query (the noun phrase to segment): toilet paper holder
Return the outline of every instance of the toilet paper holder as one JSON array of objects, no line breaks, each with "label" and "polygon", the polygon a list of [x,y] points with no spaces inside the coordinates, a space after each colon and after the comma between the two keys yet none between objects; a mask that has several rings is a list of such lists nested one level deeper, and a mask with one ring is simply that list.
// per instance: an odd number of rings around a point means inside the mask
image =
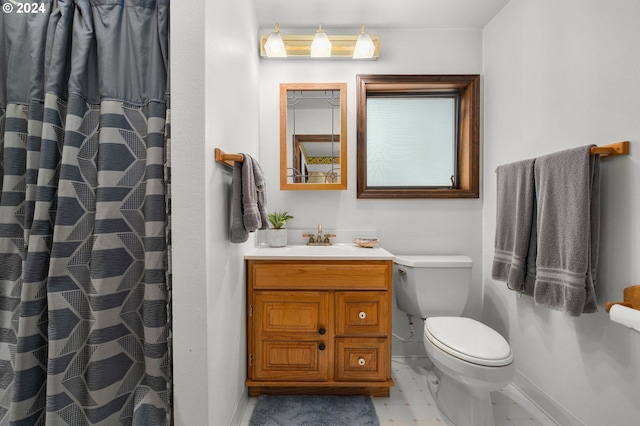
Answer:
[{"label": "toilet paper holder", "polygon": [[635,286],[626,287],[623,292],[623,302],[607,302],[605,308],[608,313],[612,306],[618,304],[628,307],[633,309],[640,310],[640,285],[633,285]]}]

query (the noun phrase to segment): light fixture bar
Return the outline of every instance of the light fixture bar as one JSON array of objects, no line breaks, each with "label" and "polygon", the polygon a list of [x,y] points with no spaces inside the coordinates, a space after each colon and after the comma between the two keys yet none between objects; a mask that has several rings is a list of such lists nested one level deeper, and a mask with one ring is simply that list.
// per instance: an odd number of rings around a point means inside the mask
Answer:
[{"label": "light fixture bar", "polygon": [[[315,35],[290,35],[280,34],[284,44],[287,58],[311,58],[311,44]],[[332,45],[331,53],[331,57],[325,59],[353,59],[354,51],[359,35],[327,35]],[[371,35],[370,37],[375,49],[370,59],[375,60],[379,58],[380,36]],[[260,36],[260,57],[269,58],[265,50],[265,44],[270,34],[265,34]]]}]

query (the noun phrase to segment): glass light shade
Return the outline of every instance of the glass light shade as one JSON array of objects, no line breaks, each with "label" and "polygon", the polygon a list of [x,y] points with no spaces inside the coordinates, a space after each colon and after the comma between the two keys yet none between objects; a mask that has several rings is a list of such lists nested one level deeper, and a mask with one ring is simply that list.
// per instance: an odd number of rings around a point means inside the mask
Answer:
[{"label": "glass light shade", "polygon": [[267,56],[271,58],[276,57],[287,57],[287,55],[284,43],[280,33],[278,24],[276,24],[275,31],[271,32],[264,46],[265,52]]},{"label": "glass light shade", "polygon": [[331,57],[331,52],[332,46],[330,41],[325,31],[323,31],[321,25],[315,35],[311,45],[311,57]]},{"label": "glass light shade", "polygon": [[375,50],[375,46],[369,34],[362,31],[358,37],[354,50],[353,59],[369,59],[373,57]]}]

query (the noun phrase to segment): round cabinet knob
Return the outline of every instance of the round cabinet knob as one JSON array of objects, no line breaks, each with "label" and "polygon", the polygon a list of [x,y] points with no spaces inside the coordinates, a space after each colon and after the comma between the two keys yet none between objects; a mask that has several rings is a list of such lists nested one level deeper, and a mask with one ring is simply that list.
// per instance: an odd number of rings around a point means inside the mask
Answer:
[{"label": "round cabinet knob", "polygon": [[325,344],[320,344],[318,348],[320,349],[318,350],[324,351],[326,348]]},{"label": "round cabinet knob", "polygon": [[319,334],[323,334],[327,332],[328,331],[323,328],[322,328],[319,330],[318,331]]},{"label": "round cabinet knob", "polygon": [[366,312],[362,311],[361,311],[358,316],[359,316],[360,319],[365,319],[367,315],[366,316]]},{"label": "round cabinet knob", "polygon": [[360,366],[364,366],[366,362],[364,358],[360,358],[358,359],[358,363]]}]

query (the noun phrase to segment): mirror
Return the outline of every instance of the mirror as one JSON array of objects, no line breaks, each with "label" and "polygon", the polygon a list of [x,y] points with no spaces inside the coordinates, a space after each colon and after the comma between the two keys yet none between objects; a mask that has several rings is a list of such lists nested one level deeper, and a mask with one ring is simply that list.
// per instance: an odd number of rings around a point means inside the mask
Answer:
[{"label": "mirror", "polygon": [[280,189],[285,190],[343,190],[347,188],[347,154],[346,83],[282,83],[280,87]]}]

